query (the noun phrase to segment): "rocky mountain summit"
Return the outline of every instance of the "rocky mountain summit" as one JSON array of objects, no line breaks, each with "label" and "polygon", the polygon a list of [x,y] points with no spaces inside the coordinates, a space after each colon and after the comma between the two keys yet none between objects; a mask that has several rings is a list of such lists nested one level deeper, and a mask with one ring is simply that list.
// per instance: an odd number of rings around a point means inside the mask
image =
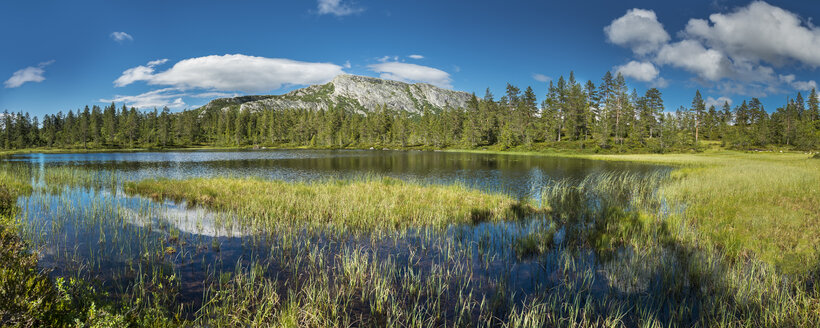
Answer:
[{"label": "rocky mountain summit", "polygon": [[394,110],[401,110],[413,113],[421,113],[426,106],[432,110],[440,109],[448,106],[456,108],[463,108],[471,97],[469,93],[444,89],[425,83],[409,83],[370,77],[342,74],[325,84],[311,86],[293,91],[283,95],[249,96],[215,99],[206,105],[205,109],[216,108],[226,109],[236,105],[241,110],[257,111],[264,110],[294,109],[326,110],[333,106],[341,104],[358,112],[366,113],[373,110],[378,106],[385,105]]}]

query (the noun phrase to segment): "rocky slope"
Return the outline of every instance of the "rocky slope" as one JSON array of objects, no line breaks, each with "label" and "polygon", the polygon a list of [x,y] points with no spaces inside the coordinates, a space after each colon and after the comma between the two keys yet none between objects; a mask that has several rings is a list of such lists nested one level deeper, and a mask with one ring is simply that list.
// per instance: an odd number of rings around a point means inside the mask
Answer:
[{"label": "rocky slope", "polygon": [[386,105],[390,108],[415,113],[421,113],[425,105],[434,110],[443,108],[447,106],[459,108],[464,107],[471,96],[465,92],[449,90],[424,83],[413,84],[370,77],[343,74],[336,77],[329,83],[320,85],[315,85],[293,91],[283,95],[261,96],[247,96],[216,99],[205,106],[206,110],[213,107],[225,109],[232,106],[239,106],[240,110],[247,110],[254,111],[293,108],[316,110],[326,110],[332,106],[340,104],[362,113],[366,113],[381,105]]}]

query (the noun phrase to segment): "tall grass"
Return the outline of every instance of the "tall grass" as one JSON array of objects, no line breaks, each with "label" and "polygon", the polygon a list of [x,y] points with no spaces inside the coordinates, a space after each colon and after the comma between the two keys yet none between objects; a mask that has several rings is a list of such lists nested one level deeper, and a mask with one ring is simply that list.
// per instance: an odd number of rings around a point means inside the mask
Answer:
[{"label": "tall grass", "polygon": [[669,182],[664,184],[659,191],[668,207],[682,210],[674,215],[674,220],[681,220],[694,227],[698,237],[711,242],[732,257],[743,259],[755,257],[775,266],[783,273],[802,273],[817,266],[820,241],[820,161],[813,159],[811,154],[795,153],[711,151],[697,154],[629,154],[625,155],[559,154],[554,155],[609,161],[635,162],[670,165],[676,168]]},{"label": "tall grass", "polygon": [[202,205],[221,211],[229,211],[240,214],[243,223],[264,230],[273,225],[283,222],[294,222],[343,229],[390,229],[403,230],[410,227],[427,226],[445,227],[452,224],[475,223],[491,220],[515,219],[538,210],[531,205],[500,193],[486,193],[459,185],[422,185],[389,178],[371,178],[352,180],[330,180],[315,182],[292,183],[251,178],[197,178],[182,180],[157,179],[126,183],[124,191],[162,199],[169,199]]},{"label": "tall grass", "polygon": [[[702,225],[694,225],[678,216],[693,215],[689,207],[675,208],[678,203],[668,201],[669,190],[677,190],[676,183],[681,183],[679,170],[669,179],[664,173],[639,176],[628,173],[591,175],[580,181],[563,180],[545,188],[541,200],[549,204],[554,218],[565,223],[565,244],[587,245],[603,256],[601,269],[605,272],[611,292],[615,291],[616,296],[606,298],[623,310],[623,323],[645,326],[685,326],[705,324],[712,326],[805,326],[820,322],[820,290],[817,286],[815,272],[787,275],[761,259],[751,256],[738,260],[735,253],[700,237]],[[515,320],[526,322],[540,322],[547,319],[543,305],[533,304],[526,308],[535,313],[518,313]],[[603,324],[612,317],[604,321],[583,319],[588,324]],[[593,307],[592,312],[599,313],[604,309]],[[553,238],[551,233],[544,238]]]},{"label": "tall grass", "polygon": [[757,257],[775,265],[783,272],[792,273],[804,272],[816,257],[820,243],[820,163],[809,158],[779,161],[743,160],[730,161],[708,167],[683,169],[675,173],[674,180],[660,189],[663,196],[670,201],[686,208],[681,218],[696,226],[703,237],[715,242],[729,253],[742,258]]}]

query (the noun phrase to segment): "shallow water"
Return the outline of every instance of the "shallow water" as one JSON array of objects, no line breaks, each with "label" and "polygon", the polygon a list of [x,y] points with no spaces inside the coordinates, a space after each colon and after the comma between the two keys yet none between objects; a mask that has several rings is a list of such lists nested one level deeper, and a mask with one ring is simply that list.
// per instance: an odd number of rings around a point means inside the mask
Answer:
[{"label": "shallow water", "polygon": [[[53,269],[54,276],[76,276],[93,281],[112,295],[128,295],[145,275],[173,276],[176,288],[173,296],[189,318],[200,305],[207,288],[222,275],[250,265],[261,265],[271,278],[295,276],[289,262],[316,253],[332,260],[353,250],[368,254],[379,260],[393,261],[396,267],[416,270],[422,276],[446,270],[457,272],[453,288],[468,286],[478,299],[503,291],[520,302],[526,301],[532,292],[549,290],[570,280],[584,280],[566,270],[566,249],[558,246],[536,258],[518,257],[511,244],[519,237],[550,224],[549,218],[538,216],[519,221],[456,226],[441,230],[412,230],[398,235],[376,235],[293,229],[261,232],[230,224],[229,214],[211,212],[205,209],[126,195],[115,185],[92,187],[41,188],[18,200],[26,237],[39,249],[42,266]],[[412,151],[358,151],[277,150],[273,151],[220,151],[67,154],[30,154],[5,158],[6,165],[24,166],[35,178],[50,168],[73,167],[91,170],[119,182],[154,177],[176,178],[222,176],[252,176],[293,181],[377,175],[430,183],[462,183],[482,190],[501,191],[519,197],[537,198],[540,188],[555,180],[570,178],[580,179],[590,174],[623,171],[649,173],[659,169],[654,166],[548,157]],[[594,283],[588,288],[594,293],[607,293],[607,273],[595,268],[596,258],[589,250],[575,249],[571,261],[574,272],[594,271]]]}]

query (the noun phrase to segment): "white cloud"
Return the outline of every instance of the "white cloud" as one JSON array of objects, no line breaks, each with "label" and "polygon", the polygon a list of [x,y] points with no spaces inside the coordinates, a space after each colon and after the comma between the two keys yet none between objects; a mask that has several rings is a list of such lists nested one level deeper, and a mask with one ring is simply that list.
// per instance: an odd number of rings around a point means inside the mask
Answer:
[{"label": "white cloud", "polygon": [[670,40],[669,34],[664,30],[663,26],[658,20],[655,11],[635,8],[627,11],[625,15],[614,20],[607,26],[604,29],[609,41],[614,44],[631,48],[633,52],[639,55],[644,55],[653,52]]},{"label": "white cloud", "polygon": [[353,5],[349,3],[345,3],[341,0],[318,0],[318,15],[331,14],[337,16],[345,16],[359,13],[364,11],[364,8]]},{"label": "white cloud", "polygon": [[214,92],[204,92],[202,93],[190,94],[186,94],[184,95],[189,96],[195,98],[220,98],[233,97],[237,97],[241,95],[240,93],[236,93]]},{"label": "white cloud", "polygon": [[23,84],[29,82],[41,82],[45,80],[44,74],[45,72],[44,68],[50,64],[54,63],[54,60],[49,60],[51,61],[42,62],[36,66],[30,66],[19,70],[13,73],[13,75],[3,83],[6,88],[14,88],[19,87]]},{"label": "white cloud", "polygon": [[665,88],[669,86],[669,81],[661,77],[660,77],[654,81],[653,80],[650,84],[651,87],[658,88]]},{"label": "white cloud", "polygon": [[213,92],[191,93],[185,92],[178,88],[163,88],[132,96],[126,95],[116,95],[111,99],[99,99],[100,102],[109,103],[123,103],[130,107],[142,109],[162,108],[166,106],[172,109],[179,109],[187,106],[182,97],[203,98],[211,98],[234,97],[240,95],[236,93]]},{"label": "white cloud", "polygon": [[798,90],[803,91],[809,91],[813,89],[817,89],[817,84],[814,80],[811,80],[807,81],[796,81],[792,83],[792,87],[793,87]]},{"label": "white cloud", "polygon": [[445,88],[451,88],[451,79],[449,73],[435,68],[414,64],[395,62],[386,62],[382,63],[369,65],[370,70],[379,73],[381,78],[401,81],[406,82],[423,82],[428,83]]},{"label": "white cloud", "polygon": [[614,67],[615,71],[621,74],[625,77],[629,77],[639,81],[645,82],[649,82],[654,80],[659,76],[659,71],[652,63],[648,62],[639,62],[634,60],[624,65]]},{"label": "white cloud", "polygon": [[347,69],[350,69],[352,66],[349,60],[348,60],[344,63],[343,67]]},{"label": "white cloud", "polygon": [[165,63],[169,60],[167,59],[158,59],[160,60],[149,61],[147,65],[147,66],[152,67],[164,64]]},{"label": "white cloud", "polygon": [[100,102],[108,103],[112,102],[117,103],[123,103],[131,107],[142,109],[157,108],[161,108],[166,106],[173,109],[183,108],[186,105],[182,98],[184,94],[179,92],[179,90],[175,88],[164,88],[143,93],[135,96],[117,95],[111,99],[99,99]]},{"label": "white cloud", "polygon": [[705,104],[707,109],[713,106],[717,109],[720,110],[727,101],[730,106],[731,106],[733,102],[732,99],[724,96],[719,97],[716,99],[710,96],[705,99]]},{"label": "white cloud", "polygon": [[399,60],[399,57],[397,56],[387,56],[387,55],[382,57],[376,58],[377,61],[382,62],[394,61],[394,62]]},{"label": "white cloud", "polygon": [[134,82],[144,80],[148,81],[153,77],[154,69],[157,66],[165,63],[168,59],[158,59],[160,60],[149,61],[147,65],[134,67],[126,70],[118,79],[114,81],[115,86],[120,87],[128,85]]},{"label": "white cloud", "polygon": [[754,63],[764,61],[779,67],[791,61],[795,61],[813,67],[820,67],[820,28],[815,27],[810,21],[804,24],[798,15],[762,1],[756,1],[729,14],[716,13],[709,16],[709,21],[701,19],[693,19],[688,22],[685,31],[686,36],[702,40],[711,47],[722,51],[730,56],[733,60],[742,62],[747,61]]},{"label": "white cloud", "polygon": [[543,74],[538,73],[534,73],[533,75],[532,73],[532,78],[537,81],[542,82],[547,82],[551,80],[551,77],[548,76]]},{"label": "white cloud", "polygon": [[665,45],[660,49],[656,57],[656,61],[660,64],[668,64],[692,72],[705,79],[714,81],[722,78],[729,74],[728,68],[731,63],[721,52],[711,49],[704,48],[699,42],[692,40],[684,40],[679,42]]},{"label": "white cloud", "polygon": [[122,43],[120,42],[129,41],[133,41],[133,37],[127,33],[125,32],[113,32],[109,35],[113,40]]},{"label": "white cloud", "polygon": [[337,75],[344,73],[341,66],[330,63],[318,63],[297,61],[288,59],[250,56],[238,54],[220,56],[215,55],[185,59],[178,62],[172,67],[162,72],[155,72],[155,67],[166,60],[153,61],[144,66],[138,66],[127,70],[113,83],[117,86],[124,86],[139,81],[144,81],[151,85],[162,85],[185,89],[198,88],[223,91],[263,92],[278,89],[286,85],[305,85],[323,83],[327,82]]},{"label": "white cloud", "polygon": [[[798,15],[762,1],[755,1],[746,6],[738,8],[728,13],[717,13],[710,15],[708,19],[690,19],[684,30],[678,33],[679,39],[672,43],[653,11],[641,9],[633,9],[604,28],[609,42],[632,49],[636,56],[635,61],[646,62],[647,58],[657,67],[667,65],[679,68],[694,74],[697,82],[718,89],[723,94],[741,94],[761,97],[773,93],[781,93],[785,87],[801,90],[808,90],[817,85],[814,81],[797,81],[793,75],[781,75],[773,68],[815,68],[820,67],[820,28],[814,26],[810,20],[803,20]],[[655,84],[666,84],[663,78],[658,77]]]},{"label": "white cloud", "polygon": [[417,54],[412,54],[407,57],[409,58],[419,60],[424,58],[424,56]]},{"label": "white cloud", "polygon": [[817,88],[817,83],[813,80],[806,81],[802,81],[796,80],[796,76],[793,74],[786,75],[780,75],[779,78],[781,81],[789,85],[795,89],[801,91],[809,91]]}]

